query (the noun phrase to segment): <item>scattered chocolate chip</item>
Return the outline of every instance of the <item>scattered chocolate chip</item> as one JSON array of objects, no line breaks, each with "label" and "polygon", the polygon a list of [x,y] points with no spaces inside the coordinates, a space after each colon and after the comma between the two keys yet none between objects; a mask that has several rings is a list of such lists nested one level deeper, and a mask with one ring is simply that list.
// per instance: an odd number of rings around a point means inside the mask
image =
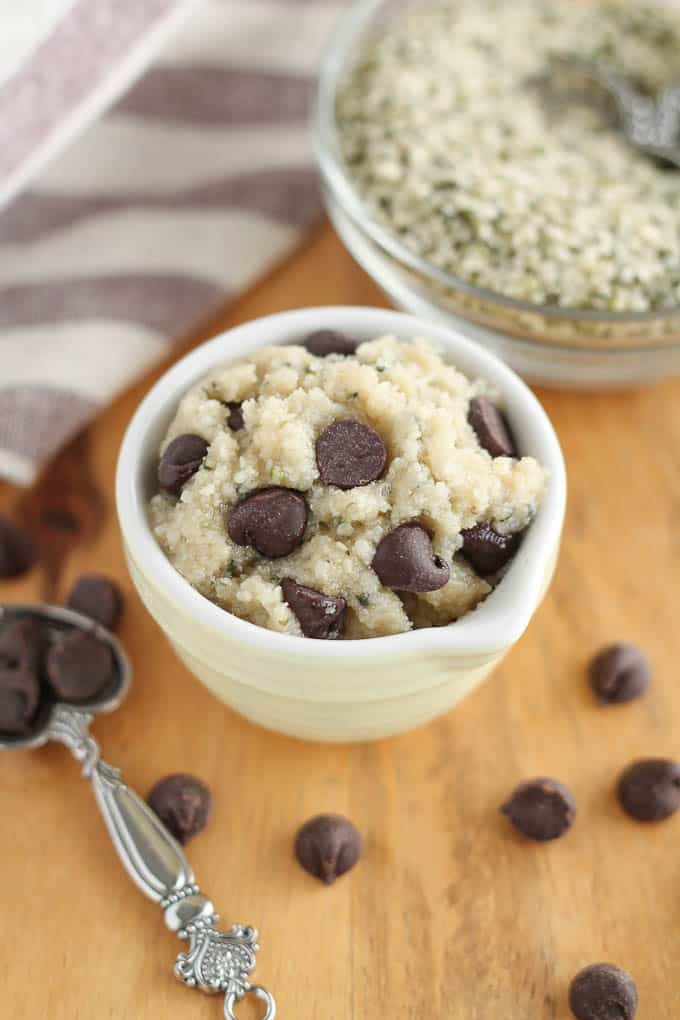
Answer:
[{"label": "scattered chocolate chip", "polygon": [[617,792],[620,803],[626,813],[638,821],[650,822],[663,820],[674,814],[680,807],[680,763],[667,759],[656,759],[652,758],[635,761],[624,770],[618,781]]},{"label": "scattered chocolate chip", "polygon": [[640,696],[649,686],[651,675],[651,669],[647,659],[640,649],[633,645],[625,643],[616,643],[603,648],[592,660],[589,667],[589,678],[591,686],[601,704],[614,704],[628,702]]},{"label": "scattered chocolate chip", "polygon": [[228,533],[232,540],[240,546],[251,546],[262,555],[272,559],[287,556],[302,543],[307,521],[307,506],[304,496],[295,490],[278,487],[270,487],[253,492],[230,510],[228,521]]},{"label": "scattered chocolate chip", "polygon": [[319,436],[316,443],[316,459],[321,481],[327,485],[333,485],[344,490],[365,485],[380,478],[384,471],[387,459],[387,452],[383,440],[377,431],[367,424],[351,419],[343,419],[328,426]]},{"label": "scattered chocolate chip", "polygon": [[82,575],[75,583],[68,596],[67,606],[75,611],[87,616],[111,631],[115,628],[121,615],[123,602],[121,591],[115,582],[101,575]]},{"label": "scattered chocolate chip", "polygon": [[158,468],[158,480],[160,487],[171,495],[178,496],[184,485],[199,469],[208,449],[208,444],[202,437],[192,434],[184,434],[178,436],[169,443],[162,454]]},{"label": "scattered chocolate chip", "polygon": [[42,670],[44,655],[47,643],[47,635],[44,627],[40,621],[33,617],[27,616],[11,622],[3,628],[0,634],[0,667],[7,669],[23,669],[33,673],[39,678]]},{"label": "scattered chocolate chip", "polygon": [[17,577],[27,572],[33,565],[37,557],[37,550],[28,535],[16,526],[5,516],[0,513],[0,579],[7,579]]},{"label": "scattered chocolate chip", "polygon": [[502,806],[501,810],[520,833],[532,840],[542,842],[556,839],[564,835],[572,826],[576,811],[576,805],[572,793],[561,783],[553,779],[541,777],[524,782],[517,787],[508,801]]},{"label": "scattered chocolate chip", "polygon": [[226,402],[226,406],[230,412],[227,418],[227,426],[233,431],[240,431],[244,426],[244,421],[241,402]]},{"label": "scattered chocolate chip", "polygon": [[433,554],[430,534],[415,521],[401,525],[383,538],[376,548],[371,567],[385,586],[399,591],[414,592],[426,592],[438,590],[446,585],[450,577],[449,565],[440,557]]},{"label": "scattered chocolate chip", "polygon": [[461,532],[463,540],[462,553],[476,572],[482,577],[493,575],[505,565],[515,554],[521,542],[521,533],[502,535],[496,531],[488,522],[483,522]]},{"label": "scattered chocolate chip", "polygon": [[48,679],[57,697],[66,702],[86,702],[103,693],[111,681],[113,672],[113,657],[109,645],[90,632],[74,629],[61,638],[49,648],[46,660],[46,667]]},{"label": "scattered chocolate chip", "polygon": [[331,640],[341,637],[344,627],[347,604],[345,598],[328,596],[316,590],[299,584],[291,578],[287,577],[280,582],[284,598],[299,622],[304,636],[311,638]]},{"label": "scattered chocolate chip", "polygon": [[311,819],[302,826],[297,834],[295,842],[295,852],[297,860],[304,870],[329,885],[355,865],[361,856],[362,848],[362,838],[356,827],[347,819],[339,815],[331,814],[322,814]]},{"label": "scattered chocolate chip", "polygon": [[149,805],[170,832],[181,844],[185,844],[188,840],[199,833],[205,828],[212,809],[212,797],[209,789],[201,780],[189,774],[178,773],[166,776],[155,785],[147,798]]},{"label": "scattered chocolate chip", "polygon": [[354,354],[360,342],[334,330],[325,329],[314,332],[305,339],[303,344],[310,353],[318,357],[325,357],[331,354],[336,354],[348,356]]},{"label": "scattered chocolate chip", "polygon": [[468,416],[468,421],[476,434],[480,445],[494,457],[515,457],[517,453],[515,444],[507,421],[502,413],[488,397],[482,396],[471,399]]},{"label": "scattered chocolate chip", "polygon": [[611,964],[602,963],[589,966],[580,971],[572,981],[569,992],[569,1005],[577,1020],[633,1020],[636,1014],[638,1003],[638,995],[636,986],[630,974],[618,967]]}]

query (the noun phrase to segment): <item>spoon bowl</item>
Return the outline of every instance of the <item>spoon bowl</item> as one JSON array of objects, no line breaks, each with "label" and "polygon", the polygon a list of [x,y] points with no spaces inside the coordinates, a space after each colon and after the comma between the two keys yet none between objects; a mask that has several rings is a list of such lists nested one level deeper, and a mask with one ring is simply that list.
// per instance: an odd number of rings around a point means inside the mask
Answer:
[{"label": "spoon bowl", "polygon": [[0,630],[10,623],[27,618],[38,620],[43,625],[48,645],[53,644],[65,634],[75,629],[87,631],[109,646],[112,653],[114,666],[111,680],[105,689],[94,698],[76,703],[61,702],[43,688],[39,708],[28,733],[23,734],[11,734],[0,731],[0,750],[16,750],[37,748],[56,738],[53,730],[60,707],[76,713],[82,713],[90,717],[115,710],[124,699],[130,687],[132,676],[130,663],[120,643],[110,632],[87,617],[72,610],[46,604],[16,604],[0,606]]}]

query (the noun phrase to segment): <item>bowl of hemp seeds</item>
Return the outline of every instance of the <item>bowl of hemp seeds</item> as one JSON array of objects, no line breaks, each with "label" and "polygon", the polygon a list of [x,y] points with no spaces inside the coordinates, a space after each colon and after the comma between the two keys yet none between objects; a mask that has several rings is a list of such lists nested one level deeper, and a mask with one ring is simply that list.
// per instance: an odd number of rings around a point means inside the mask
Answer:
[{"label": "bowl of hemp seeds", "polygon": [[680,372],[680,171],[651,158],[625,140],[616,110],[595,88],[555,94],[554,69],[567,61],[580,61],[621,74],[641,93],[653,100],[670,84],[680,83],[680,9],[657,2],[546,0],[359,0],[336,28],[322,62],[312,125],[328,212],[344,244],[396,305],[435,322],[453,325],[494,350],[523,376],[553,386],[591,389],[638,384]]}]

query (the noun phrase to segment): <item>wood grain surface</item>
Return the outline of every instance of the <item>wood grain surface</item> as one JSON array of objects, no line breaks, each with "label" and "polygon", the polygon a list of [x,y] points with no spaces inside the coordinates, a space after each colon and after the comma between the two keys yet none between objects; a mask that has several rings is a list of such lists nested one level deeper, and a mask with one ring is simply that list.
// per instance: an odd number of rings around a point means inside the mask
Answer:
[{"label": "wood grain surface", "polygon": [[[611,791],[619,770],[636,755],[680,755],[680,600],[680,380],[620,395],[540,394],[563,442],[570,475],[570,505],[562,556],[552,591],[523,639],[488,683],[443,720],[411,734],[374,745],[331,747],[301,743],[259,730],[223,707],[180,665],[132,590],[123,562],[113,503],[114,465],[126,422],[158,372],[124,395],[58,459],[32,492],[1,488],[0,507],[27,521],[43,547],[42,562],[27,578],[0,586],[2,600],[62,598],[78,573],[96,568],[120,580],[128,601],[119,633],[131,656],[137,678],[127,704],[95,726],[107,756],[142,794],[166,771],[190,770],[212,784],[216,806],[213,821],[188,849],[198,877],[227,921],[254,922],[262,935],[257,977],[277,994],[281,1020],[567,1020],[567,982],[586,963],[608,959],[630,969],[639,984],[641,1020],[677,1020],[680,1015],[680,816],[655,826],[636,825],[620,812]],[[183,988],[171,976],[178,942],[120,869],[87,786],[65,749],[54,748],[6,755],[0,761],[2,852],[0,931],[0,1017],[15,1020],[208,1020],[222,1016],[220,1003]],[[326,227],[293,259],[193,340],[259,315],[310,303],[382,303],[381,296]],[[516,781],[539,774],[556,776],[571,786],[578,800],[577,824],[567,838],[550,845],[531,845],[512,834],[497,808]],[[366,835],[366,855],[353,872],[328,889],[300,871],[292,856],[292,839],[299,823],[320,810],[346,813]],[[641,643],[655,664],[654,686],[644,700],[622,707],[598,708],[584,683],[584,664],[597,646],[619,637]],[[258,1010],[244,1003],[239,1016],[254,1020]]]}]

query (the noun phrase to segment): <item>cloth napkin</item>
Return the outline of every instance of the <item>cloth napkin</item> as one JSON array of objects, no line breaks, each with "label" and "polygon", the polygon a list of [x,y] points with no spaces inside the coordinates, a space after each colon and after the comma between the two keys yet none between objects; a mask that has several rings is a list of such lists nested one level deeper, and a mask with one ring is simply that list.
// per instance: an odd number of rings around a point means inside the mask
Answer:
[{"label": "cloth napkin", "polygon": [[[241,291],[292,248],[320,212],[319,191],[309,145],[307,118],[320,51],[348,0],[202,0],[126,93],[38,172],[0,212],[0,477],[30,485],[44,463],[118,393],[231,296]],[[42,62],[26,87],[26,62],[0,85],[0,184],[16,171],[31,139],[17,137],[10,153],[6,115],[31,99],[33,141],[68,109],[72,94],[49,97],[50,58],[69,61],[82,72],[96,75],[82,32],[88,0],[71,2],[36,52]],[[95,0],[107,17],[95,27],[109,37],[113,53],[133,45],[150,21],[166,21],[176,0]]]}]

